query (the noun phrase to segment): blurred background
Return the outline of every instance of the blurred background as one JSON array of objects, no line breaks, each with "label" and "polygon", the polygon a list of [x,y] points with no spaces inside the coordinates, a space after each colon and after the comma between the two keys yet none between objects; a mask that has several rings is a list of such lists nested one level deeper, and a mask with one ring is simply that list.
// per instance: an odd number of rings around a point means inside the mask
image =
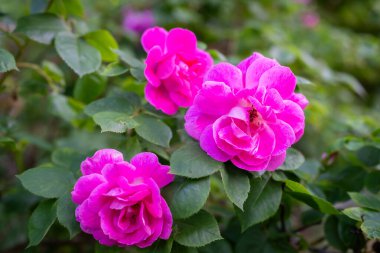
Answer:
[{"label": "blurred background", "polygon": [[[166,28],[183,27],[192,30],[200,41],[199,46],[207,49],[217,62],[227,60],[237,63],[257,51],[268,57],[274,58],[283,65],[289,66],[298,77],[298,89],[311,101],[305,113],[307,119],[305,135],[296,147],[304,153],[309,162],[321,161],[331,166],[337,151],[348,154],[341,159],[351,159],[351,153],[363,141],[379,141],[380,112],[380,0],[283,0],[279,1],[261,0],[191,0],[124,1],[120,0],[84,0],[82,18],[73,17],[69,22],[78,34],[83,34],[94,29],[106,29],[112,33],[122,49],[141,59],[145,56],[139,42],[141,33],[147,28],[158,25]],[[75,97],[76,76],[59,59],[52,46],[47,47],[31,41],[22,56],[29,61],[42,63],[43,68],[50,72],[63,93],[69,100],[56,99],[51,103],[49,89],[44,80],[33,71],[28,70],[7,78],[7,87],[0,95],[0,252],[23,252],[27,242],[27,220],[38,199],[23,189],[14,175],[49,160],[56,149],[69,148],[84,154],[105,146],[126,147],[124,136],[113,134],[99,134],[99,130],[80,112],[85,104],[91,102]],[[63,228],[55,224],[39,248],[30,248],[24,252],[93,252],[93,245],[81,243],[90,238],[82,234],[71,241]],[[46,7],[47,0],[0,0],[0,30],[7,31],[14,29],[18,18],[26,15],[43,11]],[[143,95],[144,82],[136,82],[133,78],[122,76],[97,82],[107,82],[107,90],[118,89],[134,91]],[[0,34],[0,47],[16,51],[11,39]],[[343,178],[356,179],[347,174],[339,174],[325,176],[330,180],[329,187]],[[345,200],[338,191],[337,195],[329,195],[332,200]],[[94,99],[105,94],[105,88]],[[346,182],[347,191],[351,189],[350,182]],[[335,190],[330,187],[326,192]]]}]

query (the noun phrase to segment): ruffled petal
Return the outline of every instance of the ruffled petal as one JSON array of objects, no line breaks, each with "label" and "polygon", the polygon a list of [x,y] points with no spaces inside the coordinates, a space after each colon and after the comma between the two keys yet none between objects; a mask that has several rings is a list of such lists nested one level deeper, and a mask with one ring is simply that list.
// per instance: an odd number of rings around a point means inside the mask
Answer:
[{"label": "ruffled petal", "polygon": [[216,116],[205,114],[195,105],[192,105],[188,110],[185,115],[185,124],[184,126],[187,133],[192,137],[198,140],[199,140],[201,135],[205,128],[213,123],[217,118]]},{"label": "ruffled petal", "polygon": [[171,30],[170,30],[167,37],[166,43],[167,49],[169,53],[177,53],[179,52],[187,54],[192,54],[196,50],[197,44],[197,40],[195,34],[189,30],[180,28],[175,28]]},{"label": "ruffled petal", "polygon": [[146,52],[149,52],[150,49],[155,46],[159,46],[164,52],[165,47],[165,43],[167,35],[168,34],[166,30],[162,28],[158,27],[154,27],[149,29],[148,29],[144,32],[142,36],[141,41],[143,47]]},{"label": "ruffled petal", "polygon": [[91,174],[96,173],[100,174],[104,166],[110,163],[116,163],[122,161],[123,161],[123,154],[116,150],[112,149],[104,149],[97,151],[92,157],[88,158],[86,158],[81,164],[81,171],[83,175],[87,175]]},{"label": "ruffled petal", "polygon": [[276,124],[271,124],[270,127],[273,131],[275,135],[275,146],[272,155],[278,155],[285,152],[295,141],[295,134],[293,130],[290,125],[281,120],[277,120]]},{"label": "ruffled petal", "polygon": [[201,136],[200,139],[200,145],[203,150],[210,156],[216,160],[221,162],[225,162],[229,160],[231,156],[228,154],[219,149],[216,144],[213,136],[213,132],[212,125],[210,125],[203,131]]},{"label": "ruffled petal", "polygon": [[295,89],[296,85],[296,78],[295,76],[290,69],[290,68],[282,66],[274,66],[274,67],[266,71],[261,77],[259,81],[259,85],[262,86],[269,88],[273,88],[277,90],[279,92],[283,99],[286,99],[292,95]]},{"label": "ruffled petal", "polygon": [[93,190],[98,186],[103,183],[106,182],[103,176],[99,174],[91,174],[84,176],[80,177],[74,186],[74,188],[71,194],[72,194],[72,199],[74,203],[79,204],[80,204],[88,198]]},{"label": "ruffled petal", "polygon": [[260,78],[263,74],[264,73],[275,66],[279,65],[278,64],[275,60],[264,57],[260,57],[253,62],[252,63],[248,68],[246,72],[245,81],[245,88],[251,89],[255,89],[258,87]]},{"label": "ruffled petal", "polygon": [[206,75],[205,77],[205,81],[208,81],[221,82],[233,89],[239,90],[243,88],[242,77],[242,73],[240,69],[231,64],[226,62],[222,62],[217,64],[212,67]]},{"label": "ruffled petal", "polygon": [[161,85],[160,87],[155,87],[149,83],[148,83],[145,88],[145,96],[148,102],[156,108],[156,109],[161,110],[165,113],[169,115],[173,115],[177,112],[178,108],[178,107],[173,101],[169,99],[168,91],[166,90],[164,86]]}]

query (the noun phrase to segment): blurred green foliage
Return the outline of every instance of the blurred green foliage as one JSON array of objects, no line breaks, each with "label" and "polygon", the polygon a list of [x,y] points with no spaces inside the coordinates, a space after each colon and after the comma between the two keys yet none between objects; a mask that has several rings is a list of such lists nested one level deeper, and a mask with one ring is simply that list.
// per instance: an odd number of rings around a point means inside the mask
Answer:
[{"label": "blurred green foliage", "polygon": [[[108,147],[120,149],[127,158],[142,150],[155,151],[164,163],[168,163],[174,147],[166,148],[172,136],[172,144],[187,140],[182,128],[181,114],[176,118],[168,118],[151,108],[134,95],[143,96],[144,82],[141,78],[141,61],[145,55],[139,43],[139,35],[126,32],[122,26],[123,8],[152,9],[158,25],[168,28],[181,26],[192,30],[217,62],[227,59],[235,64],[257,51],[290,67],[299,78],[297,88],[311,101],[305,112],[307,121],[304,136],[296,146],[307,159],[298,170],[276,171],[268,184],[283,185],[285,191],[274,193],[280,201],[273,204],[280,208],[273,217],[261,224],[252,222],[255,217],[245,217],[253,226],[242,232],[235,212],[237,208],[227,201],[227,197],[242,205],[232,189],[223,190],[227,175],[211,177],[211,194],[204,208],[216,217],[224,239],[200,248],[198,252],[294,252],[305,250],[322,252],[345,251],[351,249],[355,252],[378,245],[380,222],[379,206],[368,205],[368,198],[373,198],[372,203],[380,200],[380,70],[380,2],[375,0],[256,1],[244,0],[173,0],[159,1],[85,0],[81,1],[51,0],[0,0],[0,57],[14,56],[15,62],[0,66],[5,73],[0,74],[0,252],[23,252],[28,243],[27,225],[30,215],[42,199],[26,192],[15,176],[43,164],[68,170],[76,177],[81,159],[97,149]],[[67,231],[52,220],[46,222],[52,226],[46,237],[38,247],[27,248],[25,252],[116,252],[118,249],[106,249],[95,244],[91,237],[82,233],[70,240]],[[39,36],[39,31],[27,36],[21,28],[13,32],[19,19],[46,11],[62,18],[65,28],[55,22],[44,22],[51,34],[39,41],[47,45],[33,41],[33,36]],[[85,45],[90,44],[91,61],[75,66],[75,55],[68,55],[59,42],[49,43],[61,28],[73,31],[84,39],[71,38],[83,52],[89,49]],[[146,135],[149,130],[128,131],[139,121],[150,121],[149,127],[162,129],[164,136]],[[118,97],[121,105],[115,103],[111,113],[99,104],[111,97]],[[193,249],[185,248],[173,242],[173,252],[197,252]],[[150,114],[139,118],[131,118],[119,113],[137,112]],[[318,22],[312,26],[305,24],[305,17],[311,13]],[[247,187],[248,177],[237,176],[238,180]],[[105,43],[120,51],[102,47]],[[72,234],[76,227],[66,224]],[[100,51],[98,56],[94,55],[93,47]],[[128,102],[127,107],[123,103],[123,96]],[[122,135],[108,132],[127,132]],[[337,215],[335,209],[345,211]],[[57,195],[58,201],[66,196]],[[28,19],[24,26],[32,24]]]}]

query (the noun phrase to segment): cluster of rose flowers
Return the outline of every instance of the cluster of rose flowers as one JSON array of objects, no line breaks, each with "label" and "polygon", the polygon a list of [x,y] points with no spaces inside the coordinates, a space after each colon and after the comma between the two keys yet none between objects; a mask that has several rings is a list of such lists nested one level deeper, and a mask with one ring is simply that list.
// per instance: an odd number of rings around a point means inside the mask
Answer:
[{"label": "cluster of rose flowers", "polygon": [[[145,75],[147,82],[145,89],[146,100],[157,109],[168,115],[176,114],[180,106],[188,109],[185,116],[185,129],[188,134],[199,142],[200,146],[209,156],[218,161],[225,162],[230,161],[238,168],[249,171],[271,171],[277,169],[284,162],[287,149],[301,138],[303,134],[305,121],[303,109],[309,104],[307,100],[301,93],[295,93],[296,77],[288,67],[282,66],[276,61],[255,53],[235,66],[226,62],[215,64],[207,52],[198,48],[196,36],[190,31],[179,27],[168,31],[158,26],[145,31],[141,37],[142,46],[147,53]],[[75,185],[72,194],[73,201],[77,204],[76,217],[83,231],[90,234],[102,244],[107,245],[147,247],[158,239],[168,239],[171,235],[173,220],[169,207],[159,190],[173,181],[175,177],[169,173],[170,167],[166,165],[161,165],[156,155],[148,152],[138,154],[127,163],[120,152],[110,149],[104,149],[96,152],[94,156],[83,161],[81,165],[82,176]]]}]

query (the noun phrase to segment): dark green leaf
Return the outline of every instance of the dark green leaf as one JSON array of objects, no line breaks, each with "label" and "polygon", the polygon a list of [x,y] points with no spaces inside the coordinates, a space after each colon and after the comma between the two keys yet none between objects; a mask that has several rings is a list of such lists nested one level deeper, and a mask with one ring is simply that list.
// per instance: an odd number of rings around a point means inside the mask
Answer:
[{"label": "dark green leaf", "polygon": [[118,76],[123,74],[127,72],[128,70],[129,69],[118,62],[113,62],[109,64],[100,70],[100,75],[109,77]]},{"label": "dark green leaf", "polygon": [[56,38],[55,43],[55,47],[59,55],[66,63],[76,73],[80,76],[91,73],[95,71],[100,67],[101,61],[101,56],[98,50],[89,45],[85,42],[78,39],[75,35],[68,33],[60,33]]},{"label": "dark green leaf", "polygon": [[127,129],[131,129],[136,127],[138,124],[134,118],[135,117],[124,113],[114,112],[110,112],[106,111],[104,112],[100,112],[93,115],[93,118],[96,124],[97,124],[101,127],[101,131],[103,132],[107,132],[124,133]]},{"label": "dark green leaf", "polygon": [[141,252],[144,253],[170,253],[172,252],[173,240],[171,237],[169,240],[160,240],[156,241],[153,245],[147,248],[142,249]]},{"label": "dark green leaf", "polygon": [[238,209],[236,209],[237,214],[241,222],[242,226],[242,231],[244,231],[248,228],[258,223],[265,221],[276,213],[278,209],[281,202],[282,194],[281,183],[273,181],[269,179],[269,175],[263,175],[263,176],[251,180],[251,189],[249,193],[248,197],[244,204],[244,212]]},{"label": "dark green leaf", "polygon": [[203,247],[199,248],[199,253],[233,253],[231,246],[228,242],[227,240],[217,240]]},{"label": "dark green leaf", "polygon": [[339,249],[340,250],[345,251],[347,248],[343,241],[342,240],[339,235],[338,229],[339,221],[337,217],[335,216],[329,216],[325,222],[324,227],[324,232],[326,239],[329,243],[331,245],[335,248]]},{"label": "dark green leaf", "polygon": [[74,175],[78,175],[80,171],[80,165],[82,161],[86,158],[86,156],[73,149],[67,148],[60,148],[53,151],[51,158],[53,163],[59,167],[68,169],[74,173]]},{"label": "dark green leaf", "polygon": [[285,183],[288,190],[289,190],[288,194],[300,201],[324,213],[331,214],[339,214],[339,211],[335,209],[335,208],[332,204],[325,200],[310,193],[304,186],[299,183],[290,180],[286,180]]},{"label": "dark green leaf", "polygon": [[28,247],[38,245],[45,236],[56,219],[56,211],[57,205],[55,200],[46,200],[41,202],[33,212],[29,220],[28,227],[28,232],[29,242]]},{"label": "dark green leaf", "polygon": [[0,73],[6,72],[12,70],[17,70],[17,68],[15,60],[12,54],[6,50],[2,48],[0,48]]},{"label": "dark green leaf", "polygon": [[280,169],[285,170],[295,170],[299,168],[304,162],[305,160],[304,156],[300,152],[295,149],[291,148],[289,148],[286,152],[286,159],[284,163],[280,168]]},{"label": "dark green leaf", "polygon": [[106,87],[106,78],[103,77],[98,74],[88,74],[90,75],[86,75],[81,78],[77,79],[74,90],[74,98],[81,101],[85,103],[88,103],[94,100],[101,95],[105,91]]},{"label": "dark green leaf", "polygon": [[363,147],[357,151],[357,155],[360,161],[362,161],[365,165],[370,166],[374,166],[380,163],[380,149],[373,146],[367,146]]},{"label": "dark green leaf", "polygon": [[36,195],[41,196],[47,198],[56,198],[60,197],[72,188],[74,181],[73,175],[70,171],[63,169],[55,167],[49,166],[40,166],[26,171],[20,175],[17,176],[20,180],[23,186],[29,191]]},{"label": "dark green leaf", "polygon": [[191,178],[199,178],[207,176],[212,174],[219,170],[223,167],[223,163],[217,161],[208,156],[204,151],[200,148],[198,143],[186,143],[186,145],[177,150],[173,153],[170,160],[171,168],[171,173],[177,175],[183,176]]},{"label": "dark green leaf", "polygon": [[136,133],[141,137],[146,140],[154,144],[165,147],[169,147],[169,144],[172,137],[172,132],[170,128],[164,123],[162,121],[150,116],[144,115],[140,115],[135,118],[136,122],[140,125],[135,128]]},{"label": "dark green leaf", "polygon": [[177,181],[169,185],[166,190],[168,196],[166,198],[174,219],[183,219],[189,217],[194,214],[198,212],[204,205],[208,197],[210,190],[210,182],[209,177],[205,177],[197,180],[191,179],[186,179],[179,181]]},{"label": "dark green leaf", "polygon": [[174,240],[178,243],[184,246],[191,247],[199,247],[204,246],[214,241],[222,239],[217,222],[212,215],[205,211],[201,210],[200,212],[184,220],[177,221],[177,230],[174,235]]},{"label": "dark green leaf", "polygon": [[246,200],[247,199],[250,188],[250,184],[248,176],[243,172],[235,168],[236,169],[228,169],[222,168],[221,170],[221,174],[224,187],[224,188],[229,199],[237,206],[242,210],[243,210],[243,205]]},{"label": "dark green leaf", "polygon": [[60,94],[54,93],[52,93],[49,97],[50,102],[52,106],[53,113],[68,122],[70,122],[75,118],[76,114],[76,113],[73,109],[68,102],[68,98],[67,97]]},{"label": "dark green leaf", "polygon": [[98,30],[84,35],[84,39],[92,46],[96,48],[101,54],[103,60],[106,61],[115,61],[118,59],[118,55],[113,51],[117,49],[118,49],[118,44],[116,40],[114,38],[109,31],[105,30]]},{"label": "dark green leaf", "polygon": [[134,113],[140,106],[140,98],[136,94],[132,93],[128,93],[123,95],[107,97],[102,99],[97,100],[86,106],[85,111],[86,115],[92,116],[100,112],[115,112],[124,113],[130,115]]},{"label": "dark green leaf", "polygon": [[367,175],[365,179],[365,185],[367,189],[373,193],[378,193],[380,190],[380,171],[373,171],[368,174]]},{"label": "dark green leaf", "polygon": [[66,227],[69,232],[70,236],[70,238],[72,238],[77,234],[81,231],[80,230],[79,223],[76,221],[75,214],[76,205],[73,203],[70,192],[67,192],[67,193],[60,197],[57,202],[57,217],[59,222],[65,227]]},{"label": "dark green leaf", "polygon": [[137,136],[132,136],[134,137],[129,137],[126,142],[126,146],[125,155],[126,160],[131,160],[131,158],[142,151],[142,148],[139,140]]},{"label": "dark green leaf", "polygon": [[350,192],[349,195],[354,202],[361,207],[372,209],[379,211],[380,211],[380,197],[376,196],[377,195],[367,194],[365,195],[360,193]]},{"label": "dark green leaf", "polygon": [[15,32],[22,33],[31,39],[44,44],[50,44],[53,39],[59,32],[66,31],[67,29],[63,21],[57,16],[53,14],[45,13],[37,14],[22,17],[18,20],[17,25]]}]

